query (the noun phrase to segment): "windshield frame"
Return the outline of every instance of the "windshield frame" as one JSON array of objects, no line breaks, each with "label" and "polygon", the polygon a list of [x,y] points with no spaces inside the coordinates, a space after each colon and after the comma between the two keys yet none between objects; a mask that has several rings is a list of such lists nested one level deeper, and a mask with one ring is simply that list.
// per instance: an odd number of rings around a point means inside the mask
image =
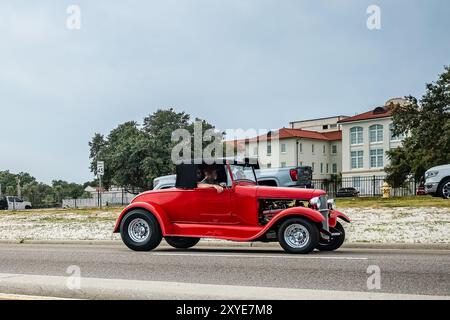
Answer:
[{"label": "windshield frame", "polygon": [[[258,182],[254,166],[249,164],[234,164],[227,163],[228,173],[231,180],[233,186],[239,182],[242,181],[246,181],[256,184],[254,185],[258,185]],[[248,179],[249,178],[241,179],[236,179],[235,175],[233,173],[232,166],[239,167],[247,168],[251,168],[253,174],[254,180]]]}]

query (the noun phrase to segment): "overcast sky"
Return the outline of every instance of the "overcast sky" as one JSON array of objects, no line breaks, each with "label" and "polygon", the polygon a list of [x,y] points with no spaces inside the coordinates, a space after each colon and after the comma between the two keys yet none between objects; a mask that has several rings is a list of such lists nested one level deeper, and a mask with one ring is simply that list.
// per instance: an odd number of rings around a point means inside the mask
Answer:
[{"label": "overcast sky", "polygon": [[[290,121],[343,114],[352,115],[382,104],[390,97],[423,94],[425,82],[434,81],[445,65],[450,65],[450,2],[446,0],[419,1],[405,0],[372,1],[356,0],[303,1],[299,0],[241,0],[79,1],[31,1],[5,0],[0,2],[0,170],[27,171],[45,183],[55,179],[83,182],[92,178],[89,168],[89,141],[96,131],[106,134],[120,123],[130,120],[142,121],[143,117],[160,108],[171,107],[205,119],[222,129],[233,128],[276,128],[287,126]],[[69,30],[66,26],[67,6],[77,4],[81,10],[81,30]],[[381,7],[381,30],[369,30],[366,25],[368,6],[373,4]]]}]

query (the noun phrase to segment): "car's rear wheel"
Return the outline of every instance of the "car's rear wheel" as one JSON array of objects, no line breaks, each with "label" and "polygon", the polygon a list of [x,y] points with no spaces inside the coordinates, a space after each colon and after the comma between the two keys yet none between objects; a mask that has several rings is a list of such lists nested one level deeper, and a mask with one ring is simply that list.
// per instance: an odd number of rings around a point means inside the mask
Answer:
[{"label": "car's rear wheel", "polygon": [[122,239],[126,246],[135,251],[149,251],[155,248],[160,244],[162,237],[161,229],[157,220],[152,214],[144,210],[136,209],[127,213],[121,222],[120,231]]},{"label": "car's rear wheel", "polygon": [[165,237],[166,242],[171,246],[178,249],[187,249],[196,245],[200,240],[200,238],[182,237]]},{"label": "car's rear wheel", "polygon": [[334,228],[330,228],[330,232],[339,232],[341,236],[336,236],[332,238],[330,242],[327,242],[323,241],[322,243],[320,240],[317,246],[317,249],[321,251],[333,251],[341,247],[344,242],[345,238],[345,231],[342,225],[338,221],[336,225]]},{"label": "car's rear wheel", "polygon": [[282,223],[279,229],[278,234],[278,239],[280,244],[286,252],[290,253],[299,254],[305,254],[310,252],[314,250],[318,244],[319,240],[319,231],[316,225],[308,220],[304,218],[291,218]]},{"label": "car's rear wheel", "polygon": [[441,184],[439,188],[439,195],[440,195],[445,199],[450,199],[450,178],[446,178]]}]

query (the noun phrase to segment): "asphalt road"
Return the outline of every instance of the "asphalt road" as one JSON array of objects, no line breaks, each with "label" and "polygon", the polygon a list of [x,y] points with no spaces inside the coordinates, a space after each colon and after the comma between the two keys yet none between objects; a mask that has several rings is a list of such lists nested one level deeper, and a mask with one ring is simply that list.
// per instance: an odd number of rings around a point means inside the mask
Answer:
[{"label": "asphalt road", "polygon": [[[0,244],[0,274],[33,275],[67,277],[67,267],[74,265],[79,266],[82,278],[114,279],[148,281],[154,283],[183,283],[216,285],[251,287],[303,289],[314,290],[329,290],[359,292],[379,292],[401,294],[450,296],[450,250],[398,250],[376,249],[344,249],[329,253],[317,252],[307,255],[288,255],[276,247],[264,248],[200,247],[181,252],[165,246],[151,252],[134,252],[121,245],[76,245]],[[369,275],[367,271],[369,266],[379,266],[381,289],[368,290],[367,283]],[[13,292],[12,286],[2,286],[2,279],[0,275],[0,293],[28,293],[23,291]],[[45,295],[49,293],[42,290],[40,294]],[[50,294],[55,297],[55,290]]]}]

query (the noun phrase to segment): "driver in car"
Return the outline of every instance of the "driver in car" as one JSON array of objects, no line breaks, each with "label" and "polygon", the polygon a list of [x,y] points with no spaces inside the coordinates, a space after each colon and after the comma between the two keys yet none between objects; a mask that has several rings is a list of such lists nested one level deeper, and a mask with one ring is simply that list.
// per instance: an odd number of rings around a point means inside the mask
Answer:
[{"label": "driver in car", "polygon": [[204,174],[205,178],[201,181],[198,184],[198,188],[214,188],[216,189],[218,193],[222,193],[224,189],[223,188],[220,184],[218,180],[217,170],[213,168],[215,167],[206,167],[204,170]]}]

